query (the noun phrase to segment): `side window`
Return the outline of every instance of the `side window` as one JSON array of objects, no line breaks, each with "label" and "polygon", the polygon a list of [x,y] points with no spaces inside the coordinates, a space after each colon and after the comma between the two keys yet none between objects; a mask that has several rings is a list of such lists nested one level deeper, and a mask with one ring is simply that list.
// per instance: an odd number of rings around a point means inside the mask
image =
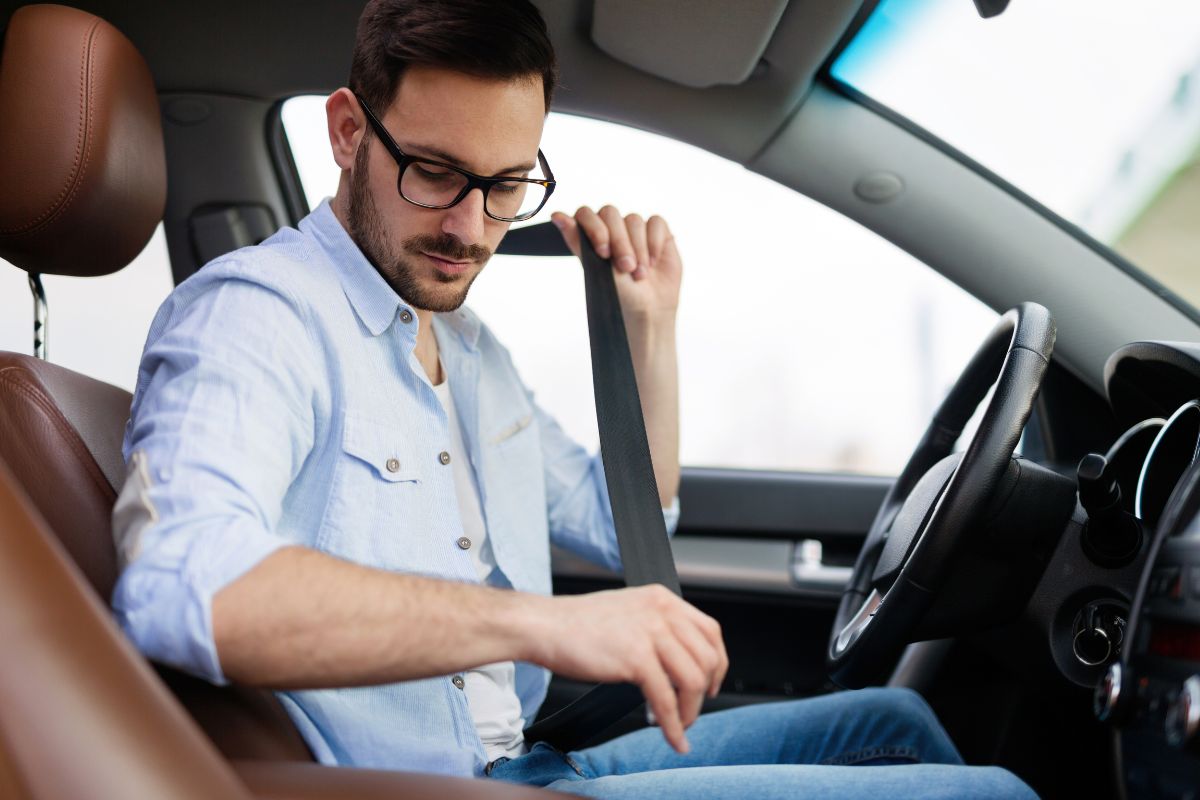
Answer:
[{"label": "side window", "polygon": [[[663,215],[676,236],[685,267],[678,323],[681,402],[681,454],[684,465],[890,475],[899,471],[940,400],[997,317],[993,311],[894,245],[807,197],[719,157],[671,139],[609,123],[551,113],[542,144],[559,184],[547,207],[534,221],[546,221],[551,210],[612,203],[624,212]],[[472,288],[468,302],[507,346],[540,404],[583,444],[597,444],[580,267],[573,259],[494,257]],[[311,205],[335,190],[338,173],[328,149],[322,97],[288,100],[282,118]]]},{"label": "side window", "polygon": [[[147,245],[132,263],[117,273],[95,278],[43,276],[43,284],[49,305],[47,355],[51,362],[132,391],[142,351],[153,316],[173,287],[165,237],[161,223]],[[0,349],[27,354],[32,352],[33,330],[33,303],[26,273],[0,259]]]}]

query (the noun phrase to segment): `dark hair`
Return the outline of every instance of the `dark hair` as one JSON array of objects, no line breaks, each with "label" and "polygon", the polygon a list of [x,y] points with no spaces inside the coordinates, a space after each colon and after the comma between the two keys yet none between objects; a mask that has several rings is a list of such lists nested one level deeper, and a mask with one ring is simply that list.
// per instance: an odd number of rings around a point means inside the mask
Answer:
[{"label": "dark hair", "polygon": [[440,67],[483,78],[512,79],[542,77],[546,110],[549,110],[558,72],[556,59],[541,13],[527,0],[369,0],[359,19],[348,85],[381,115],[393,100],[402,74],[410,66]]}]

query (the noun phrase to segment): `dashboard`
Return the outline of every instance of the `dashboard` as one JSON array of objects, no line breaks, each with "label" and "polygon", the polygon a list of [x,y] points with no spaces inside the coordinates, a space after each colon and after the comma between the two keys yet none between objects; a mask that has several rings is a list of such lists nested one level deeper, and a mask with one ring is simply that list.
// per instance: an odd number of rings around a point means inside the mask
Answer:
[{"label": "dashboard", "polygon": [[[1116,514],[1140,528],[1145,555],[1125,627],[1120,632],[1125,647],[1112,659],[1095,692],[1095,713],[1119,730],[1122,773],[1128,796],[1138,798],[1194,798],[1200,796],[1200,458],[1200,345],[1188,343],[1140,342],[1122,347],[1107,361],[1105,386],[1118,420],[1130,426],[1105,455],[1105,486],[1119,486]],[[1087,486],[1081,474],[1081,503]]]}]

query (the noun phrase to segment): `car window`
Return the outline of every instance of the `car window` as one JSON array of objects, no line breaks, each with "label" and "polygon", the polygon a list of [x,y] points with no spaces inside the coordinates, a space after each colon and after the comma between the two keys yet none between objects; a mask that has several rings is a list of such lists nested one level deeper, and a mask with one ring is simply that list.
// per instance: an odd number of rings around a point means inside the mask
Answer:
[{"label": "car window", "polygon": [[[729,161],[671,139],[609,123],[551,113],[542,144],[559,186],[535,222],[547,220],[550,212],[611,202],[623,211],[664,215],[675,233],[685,264],[678,332],[681,394],[681,458],[689,466],[897,474],[940,400],[995,320],[995,312],[882,238],[812,200]],[[581,271],[575,259],[494,257],[472,288],[468,302],[509,348],[522,375],[542,405],[582,444],[597,445]],[[339,174],[330,152],[321,97],[289,99],[283,110],[284,126],[311,205],[334,192]]]},{"label": "car window", "polygon": [[831,74],[935,134],[1115,250],[1193,306],[1200,307],[1200,275],[1194,267],[1200,235],[1193,219],[1200,196],[1200,3],[1154,0],[1133,4],[1116,0],[1059,0],[1055,2],[1015,2],[998,17],[982,20],[972,4],[961,0],[884,0],[833,65]]},{"label": "car window", "polygon": [[[129,266],[111,275],[87,278],[47,275],[42,278],[49,305],[47,355],[51,362],[132,391],[135,384],[140,357],[153,316],[174,285],[161,223],[145,248]],[[0,259],[0,349],[27,354],[32,352],[33,332],[33,302],[26,274]]]}]

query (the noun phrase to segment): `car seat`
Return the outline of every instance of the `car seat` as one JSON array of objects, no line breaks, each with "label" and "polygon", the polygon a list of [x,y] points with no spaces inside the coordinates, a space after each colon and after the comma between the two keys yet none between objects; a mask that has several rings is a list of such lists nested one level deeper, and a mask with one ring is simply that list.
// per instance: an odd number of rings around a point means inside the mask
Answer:
[{"label": "car seat", "polygon": [[[160,113],[154,85],[144,59],[119,31],[93,15],[61,6],[37,5],[19,9],[8,22],[0,66],[0,256],[32,275],[100,276],[122,269],[142,250],[162,217],[166,191],[166,173]],[[132,397],[125,391],[31,356],[0,352],[0,456],[99,596],[109,598],[118,573],[110,519],[112,507],[125,475],[121,443]],[[310,752],[273,694],[241,687],[222,689],[162,667],[163,677],[228,757],[311,760]]]}]

